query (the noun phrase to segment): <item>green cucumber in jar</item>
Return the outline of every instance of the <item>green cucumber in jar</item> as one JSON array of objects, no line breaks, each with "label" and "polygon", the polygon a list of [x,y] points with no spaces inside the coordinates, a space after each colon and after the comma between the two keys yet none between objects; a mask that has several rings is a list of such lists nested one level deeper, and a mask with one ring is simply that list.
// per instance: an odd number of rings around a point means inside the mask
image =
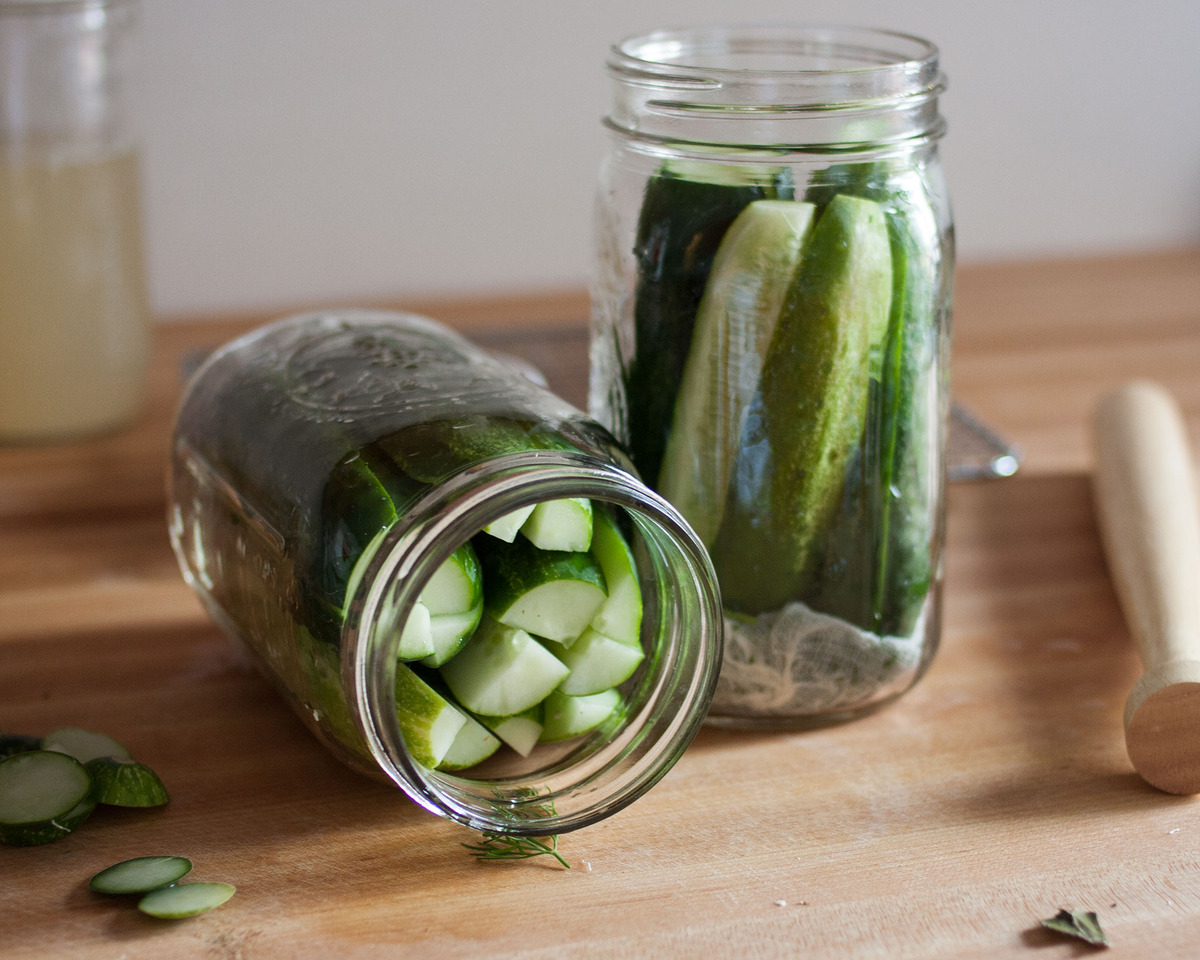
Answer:
[{"label": "green cucumber in jar", "polygon": [[877,203],[838,194],[819,216],[786,296],[763,365],[761,384],[748,409],[720,529],[711,550],[726,605],[737,613],[754,614],[772,610],[804,594],[812,584],[826,533],[842,496],[846,467],[866,425],[872,333],[886,323],[891,295],[891,255],[885,219]]},{"label": "green cucumber in jar", "polygon": [[[943,288],[943,245],[930,191],[919,168],[883,162],[833,166],[816,180],[806,195],[818,203],[826,203],[839,192],[878,201],[886,215],[893,262],[893,292],[873,417],[878,429],[867,441],[868,459],[856,484],[862,502],[846,501],[843,530],[831,536],[819,602],[825,610],[882,635],[908,636],[914,628],[933,580],[933,541],[938,523],[938,494],[941,478],[934,468],[939,418],[939,334],[948,293]],[[860,548],[847,549],[852,540],[862,541],[864,527],[870,527],[868,556]],[[863,596],[870,606],[863,610]]]},{"label": "green cucumber in jar", "polygon": [[651,483],[657,478],[672,419],[676,393],[691,342],[696,315],[721,240],[739,213],[754,200],[792,197],[790,169],[771,163],[721,163],[714,160],[667,160],[666,164],[646,183],[635,235],[636,285],[634,307],[635,350],[624,375],[627,446],[637,471]]},{"label": "green cucumber in jar", "polygon": [[476,632],[461,651],[440,669],[440,675],[457,703],[471,713],[487,716],[505,717],[515,715],[537,705],[562,682],[569,672],[565,665],[525,630],[505,625],[485,616]]},{"label": "green cucumber in jar", "polygon": [[760,385],[762,365],[814,219],[815,208],[811,203],[783,200],[762,200],[751,203],[740,213],[721,242],[697,315],[693,337],[674,404],[673,419],[656,489],[679,509],[708,548],[712,546],[722,520],[733,467],[738,455],[747,413]]}]

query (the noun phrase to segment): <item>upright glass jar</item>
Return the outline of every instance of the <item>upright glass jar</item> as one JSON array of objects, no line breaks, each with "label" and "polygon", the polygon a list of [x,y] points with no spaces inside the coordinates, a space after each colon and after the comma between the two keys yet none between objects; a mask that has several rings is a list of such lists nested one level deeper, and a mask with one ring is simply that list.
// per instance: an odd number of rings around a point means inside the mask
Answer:
[{"label": "upright glass jar", "polygon": [[55,440],[90,434],[122,426],[137,413],[144,395],[149,332],[133,98],[137,9],[134,0],[0,0],[0,265],[0,442]]},{"label": "upright glass jar", "polygon": [[616,44],[607,65],[614,91],[597,205],[589,411],[626,445],[642,477],[679,508],[712,554],[726,613],[724,662],[710,717],[726,725],[805,727],[854,718],[903,694],[926,669],[939,641],[953,229],[937,146],[945,127],[936,105],[944,84],[935,47],[915,37],[864,28],[770,26],[659,31]]},{"label": "upright glass jar", "polygon": [[[480,829],[535,835],[573,830],[607,816],[641,795],[669,769],[697,731],[712,693],[720,657],[720,610],[712,569],[704,550],[674,509],[630,475],[626,459],[607,432],[521,373],[432,321],[411,315],[352,310],[298,316],[269,325],[220,349],[191,378],[179,411],[173,441],[168,526],[181,569],[216,621],[243,645],[312,731],[341,759],[360,772],[386,775],[422,807]],[[511,549],[599,565],[608,597],[624,597],[610,621],[632,612],[619,629],[586,612],[590,626],[634,646],[615,648],[623,665],[610,691],[560,698],[554,722],[550,696],[504,731],[504,707],[477,706],[448,670],[464,663],[487,626],[489,649],[538,654],[488,688],[506,695],[515,682],[545,684],[544,668],[577,676],[583,644],[549,632],[534,639],[494,626],[506,607],[491,591]],[[550,544],[544,554],[516,532],[521,518],[543,502],[590,507],[592,544]],[[446,638],[463,647],[409,648],[421,628],[432,638],[441,624],[468,615]],[[599,546],[602,525],[628,548],[625,569]],[[599,701],[609,710],[574,730],[561,719]],[[460,585],[466,597],[481,570],[484,594],[443,606]],[[466,671],[468,688],[491,662],[485,656]]]}]

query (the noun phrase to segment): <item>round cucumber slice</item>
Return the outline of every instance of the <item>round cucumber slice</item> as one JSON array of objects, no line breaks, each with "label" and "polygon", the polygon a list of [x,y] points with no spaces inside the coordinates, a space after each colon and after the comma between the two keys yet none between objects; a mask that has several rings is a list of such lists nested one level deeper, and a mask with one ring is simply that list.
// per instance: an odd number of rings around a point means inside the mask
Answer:
[{"label": "round cucumber slice", "polygon": [[43,750],[60,752],[72,756],[82,764],[99,757],[113,757],[123,759],[130,759],[131,753],[119,742],[104,734],[73,727],[64,727],[43,736],[41,746]]},{"label": "round cucumber slice", "polygon": [[192,869],[191,860],[176,856],[145,856],[122,861],[100,871],[91,877],[88,883],[89,889],[99,893],[117,895],[148,892],[178,881]]},{"label": "round cucumber slice", "polygon": [[89,796],[92,782],[87,770],[74,758],[58,751],[37,750],[15,754],[0,762],[0,824],[17,826],[45,823],[70,812]]},{"label": "round cucumber slice", "polygon": [[157,775],[148,767],[136,761],[104,757],[99,757],[87,762],[85,767],[93,782],[92,798],[97,802],[106,805],[128,807],[152,807],[167,803],[169,798],[166,789]]},{"label": "round cucumber slice", "polygon": [[224,904],[235,894],[236,888],[231,884],[220,882],[192,882],[158,888],[146,894],[138,903],[138,909],[151,916],[163,919],[182,919],[200,914]]}]

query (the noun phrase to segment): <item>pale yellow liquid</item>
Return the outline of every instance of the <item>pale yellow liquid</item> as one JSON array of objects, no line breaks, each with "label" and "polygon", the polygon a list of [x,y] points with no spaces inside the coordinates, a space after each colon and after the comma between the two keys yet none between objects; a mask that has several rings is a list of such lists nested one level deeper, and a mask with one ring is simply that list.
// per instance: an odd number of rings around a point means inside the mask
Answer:
[{"label": "pale yellow liquid", "polygon": [[25,441],[79,436],[108,430],[126,423],[136,412],[143,398],[148,350],[148,316],[136,158],[128,154],[96,160],[55,164],[43,157],[29,156],[17,160],[0,155],[0,441]]}]

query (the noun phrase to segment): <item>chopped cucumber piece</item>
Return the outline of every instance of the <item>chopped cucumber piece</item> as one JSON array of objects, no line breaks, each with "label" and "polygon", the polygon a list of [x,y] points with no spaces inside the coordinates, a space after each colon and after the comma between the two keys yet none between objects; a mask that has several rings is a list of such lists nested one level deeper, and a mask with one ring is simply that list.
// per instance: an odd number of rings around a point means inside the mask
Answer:
[{"label": "chopped cucumber piece", "polygon": [[407,661],[421,659],[434,653],[435,647],[433,640],[431,618],[428,608],[418,599],[413,605],[402,630],[397,652],[398,659]]},{"label": "chopped cucumber piece", "polygon": [[451,613],[436,615],[430,618],[433,652],[422,660],[423,665],[434,667],[441,666],[457,653],[477,628],[483,612],[483,605],[481,601],[473,609],[460,613]]},{"label": "chopped cucumber piece", "polygon": [[619,685],[632,675],[643,658],[643,652],[640,646],[621,642],[589,628],[576,642],[559,654],[560,659],[571,671],[558,687],[559,692],[573,696],[591,695]]},{"label": "chopped cucumber piece", "polygon": [[569,644],[586,628],[606,598],[604,574],[596,561],[588,553],[541,550],[519,538],[514,544],[493,543],[483,555],[485,608],[499,622],[563,644]]},{"label": "chopped cucumber piece", "polygon": [[60,751],[36,750],[13,755],[0,762],[0,826],[14,826],[46,823],[71,811],[89,796],[92,785],[91,777],[80,761]]},{"label": "chopped cucumber piece", "polygon": [[590,696],[572,696],[556,691],[546,698],[543,704],[544,727],[540,740],[544,742],[560,741],[575,737],[594,729],[604,722],[622,706],[622,700],[618,691],[610,689]]},{"label": "chopped cucumber piece", "polygon": [[417,762],[429,768],[435,768],[441,763],[467,719],[464,714],[433,689],[409,668],[402,664],[397,666],[396,685],[396,700],[398,724],[408,751]]},{"label": "chopped cucumber piece", "polygon": [[601,606],[590,622],[592,628],[616,640],[632,644],[639,644],[643,608],[639,582],[633,553],[614,520],[605,509],[595,512],[591,553],[600,566],[605,580],[607,595]]},{"label": "chopped cucumber piece", "polygon": [[91,796],[98,803],[115,806],[130,807],[151,807],[167,803],[169,798],[166,789],[157,775],[148,767],[136,761],[109,757],[99,757],[87,762],[85,768],[92,778],[93,787]]},{"label": "chopped cucumber piece", "polygon": [[191,860],[176,856],[145,856],[122,861],[104,869],[92,876],[88,883],[89,889],[99,893],[117,895],[136,893],[145,893],[178,881],[192,869]]},{"label": "chopped cucumber piece", "polygon": [[130,759],[131,755],[123,745],[107,735],[72,727],[66,727],[53,731],[42,738],[41,746],[43,750],[60,752],[72,756],[82,764],[99,757],[112,757],[122,759]]},{"label": "chopped cucumber piece", "polygon": [[466,722],[447,751],[438,769],[445,770],[461,770],[469,768],[485,760],[497,751],[501,742],[495,734],[473,718],[467,717]]},{"label": "chopped cucumber piece", "polygon": [[419,600],[428,608],[431,615],[459,613],[473,609],[482,601],[482,577],[479,561],[473,548],[469,542],[459,547],[437,570],[422,589]]},{"label": "chopped cucumber piece", "polygon": [[527,757],[539,741],[543,728],[541,721],[542,709],[540,704],[513,716],[507,717],[483,717],[477,718],[506,744],[523,757]]},{"label": "chopped cucumber piece", "polygon": [[535,505],[531,505],[517,509],[509,513],[487,525],[483,527],[483,532],[509,543],[514,541],[522,526],[533,511]]},{"label": "chopped cucumber piece", "polygon": [[81,825],[91,814],[97,805],[95,800],[89,795],[64,814],[42,823],[13,825],[0,824],[0,843],[13,846],[31,846],[48,844],[64,838]]},{"label": "chopped cucumber piece", "polygon": [[469,711],[486,716],[506,717],[523,712],[543,700],[567,676],[568,668],[523,629],[504,625],[485,615],[475,633],[459,653],[441,668],[441,675],[460,704]]},{"label": "chopped cucumber piece", "polygon": [[36,750],[41,748],[41,738],[17,734],[0,734],[0,760],[14,754]]},{"label": "chopped cucumber piece", "polygon": [[225,903],[234,895],[236,888],[231,884],[220,882],[191,882],[157,888],[144,895],[138,903],[138,909],[144,913],[162,919],[182,919],[206,912]]},{"label": "chopped cucumber piece", "polygon": [[565,498],[538,503],[519,532],[540,549],[579,552],[588,550],[591,542],[593,526],[593,512],[591,502],[585,498]]},{"label": "chopped cucumber piece", "polygon": [[737,217],[720,243],[696,317],[692,343],[684,366],[656,489],[679,509],[707,547],[712,545],[719,529],[748,411],[759,388],[762,363],[815,216],[814,204],[789,200],[760,200],[749,204]]}]

